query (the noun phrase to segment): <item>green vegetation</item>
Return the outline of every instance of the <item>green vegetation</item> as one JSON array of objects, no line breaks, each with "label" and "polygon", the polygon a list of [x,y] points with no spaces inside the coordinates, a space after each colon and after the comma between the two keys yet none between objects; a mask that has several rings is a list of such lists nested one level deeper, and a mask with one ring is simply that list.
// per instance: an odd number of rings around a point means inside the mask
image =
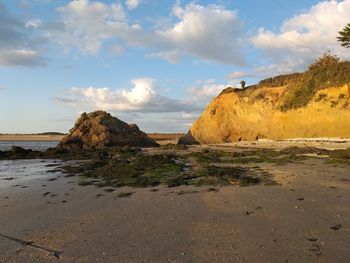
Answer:
[{"label": "green vegetation", "polygon": [[340,42],[342,46],[346,48],[350,48],[350,23],[348,24],[347,24],[343,30],[339,32],[339,37],[337,37],[338,41]]},{"label": "green vegetation", "polygon": [[176,144],[168,144],[160,146],[160,149],[163,150],[186,150],[187,148],[187,146],[182,144],[178,145],[180,144],[174,145]]},{"label": "green vegetation", "polygon": [[[264,100],[266,96],[263,91],[259,92],[259,89],[263,87],[274,87],[287,86],[283,100],[280,105],[281,112],[300,108],[306,106],[319,90],[325,89],[331,87],[341,86],[350,83],[350,61],[341,61],[338,57],[327,52],[310,65],[307,71],[303,73],[295,73],[287,75],[282,75],[262,80],[256,85],[250,86],[242,90],[238,89],[234,89],[229,87],[223,90],[220,95],[222,94],[236,92],[241,97],[248,97],[251,102],[258,100]],[[320,101],[326,97],[320,97],[315,100]]]},{"label": "green vegetation", "polygon": [[98,187],[108,187],[112,189],[126,186],[133,187],[151,187],[161,185],[165,185],[169,187],[176,187],[181,185],[210,186],[238,185],[242,187],[256,185],[275,185],[272,175],[260,168],[257,164],[266,163],[281,165],[298,162],[313,158],[310,154],[328,156],[327,162],[331,164],[344,163],[350,163],[350,149],[332,151],[309,147],[291,147],[278,151],[270,149],[248,149],[235,148],[235,152],[209,149],[205,149],[200,152],[192,152],[184,148],[175,147],[170,153],[168,149],[173,147],[167,146],[165,150],[160,149],[152,154],[146,153],[139,149],[127,147],[121,148],[109,148],[90,150],[70,151],[51,149],[45,152],[30,151],[17,148],[7,152],[0,152],[0,159],[17,159],[30,158],[72,160],[76,161],[65,162],[58,168],[63,171],[66,176],[79,176],[80,180],[78,184],[82,186],[92,185]]},{"label": "green vegetation", "polygon": [[118,196],[120,198],[125,198],[130,197],[135,193],[133,192],[121,192],[123,193],[119,193]]},{"label": "green vegetation", "polygon": [[294,74],[282,75],[270,78],[263,80],[260,81],[257,86],[260,87],[275,87],[284,86],[299,80],[302,76],[304,74],[300,73],[292,73]]},{"label": "green vegetation", "polygon": [[44,133],[39,133],[34,135],[40,135],[55,136],[59,136],[66,135],[64,133],[56,132],[42,132]]},{"label": "green vegetation", "polygon": [[298,78],[293,82],[288,84],[283,104],[281,106],[281,110],[285,111],[302,107],[307,105],[317,92],[317,91],[333,86],[340,86],[346,84],[350,82],[350,62],[339,62],[335,64],[330,64],[324,65],[322,61],[315,65],[308,71],[302,74],[300,78]]},{"label": "green vegetation", "polygon": [[340,62],[340,58],[338,56],[334,55],[331,54],[329,50],[328,52],[325,53],[313,63],[310,66],[309,64],[308,71],[313,70],[318,68],[322,68],[334,65],[336,65]]},{"label": "green vegetation", "polygon": [[[226,164],[224,163],[235,164],[247,164],[268,163],[272,163],[278,165],[282,165],[293,162],[305,160],[307,157],[300,154],[310,153],[306,150],[300,150],[300,152],[295,152],[294,147],[290,148],[287,148],[281,151],[276,151],[268,149],[257,149],[233,152],[218,151],[210,150],[212,151],[206,150],[197,153],[193,153],[192,156],[196,158],[202,165],[207,165],[211,163]],[[300,149],[307,149],[305,148],[297,148]]]},{"label": "green vegetation", "polygon": [[[88,161],[75,163],[74,165],[66,165],[61,167],[67,175],[78,174],[81,178],[80,185],[94,185],[98,187],[108,186],[117,188],[125,186],[134,187],[150,187],[163,184],[169,187],[176,187],[182,185],[193,185],[197,186],[218,185],[227,185],[236,184],[242,186],[247,186],[265,183],[269,185],[273,181],[268,173],[262,171],[256,168],[238,167],[230,167],[224,168],[216,166],[210,162],[204,164],[197,170],[193,170],[190,163],[189,158],[195,156],[201,163],[200,155],[183,153],[175,154],[176,153],[167,154],[167,152],[150,155],[131,149],[128,151],[123,151],[110,148],[107,155],[104,154],[94,155],[94,158]],[[202,158],[210,158],[211,162],[218,152],[207,150]]]}]

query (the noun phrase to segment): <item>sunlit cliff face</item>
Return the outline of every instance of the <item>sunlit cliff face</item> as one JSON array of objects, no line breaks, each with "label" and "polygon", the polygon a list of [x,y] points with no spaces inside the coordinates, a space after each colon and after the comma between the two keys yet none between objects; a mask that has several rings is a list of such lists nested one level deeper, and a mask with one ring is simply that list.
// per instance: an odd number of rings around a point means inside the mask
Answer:
[{"label": "sunlit cliff face", "polygon": [[256,89],[241,95],[236,91],[222,94],[213,100],[197,121],[193,125],[190,130],[193,137],[200,143],[220,143],[237,141],[241,140],[272,139],[303,138],[330,137],[339,137],[350,138],[350,101],[348,84],[340,87],[332,87],[318,91],[306,106],[286,111],[281,111],[281,105],[287,90],[286,86],[268,88],[264,87]]}]

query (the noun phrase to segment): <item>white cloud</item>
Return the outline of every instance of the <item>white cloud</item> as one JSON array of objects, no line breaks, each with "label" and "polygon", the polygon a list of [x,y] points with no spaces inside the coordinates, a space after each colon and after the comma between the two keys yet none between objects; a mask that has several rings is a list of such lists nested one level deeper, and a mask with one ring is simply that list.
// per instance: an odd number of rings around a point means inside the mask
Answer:
[{"label": "white cloud", "polygon": [[[244,40],[243,23],[239,18],[236,12],[216,5],[204,6],[192,3],[182,7],[177,4],[173,9],[171,16],[174,20],[161,27],[155,25],[149,29],[145,29],[138,23],[134,24],[129,22],[121,3],[107,4],[98,1],[80,0],[75,0],[57,10],[62,18],[56,25],[47,26],[47,37],[54,40],[69,49],[74,47],[88,54],[98,54],[106,41],[117,40],[125,46],[136,46],[147,50],[147,57],[161,58],[173,63],[178,63],[184,55],[189,55],[208,61],[240,65],[244,64],[243,48]],[[135,6],[136,2],[129,1],[130,6]]]},{"label": "white cloud", "polygon": [[275,32],[261,28],[257,34],[250,39],[255,47],[262,49],[273,62],[295,69],[303,67],[328,50],[344,58],[350,58],[350,53],[339,45],[336,38],[340,30],[349,22],[350,12],[350,0],[338,1],[333,0],[331,1],[324,1],[317,4],[308,11],[295,16],[285,21],[280,28],[279,32]]},{"label": "white cloud", "polygon": [[45,62],[41,59],[40,60],[40,56],[36,51],[23,49],[16,49],[14,50],[8,50],[0,51],[0,65],[7,66],[19,66],[17,65],[26,66],[44,66]]},{"label": "white cloud", "polygon": [[74,107],[78,111],[105,110],[111,112],[121,119],[130,123],[137,123],[141,129],[151,132],[187,132],[189,127],[199,116],[209,102],[221,92],[225,85],[216,84],[214,80],[209,80],[197,83],[197,87],[192,87],[187,90],[187,95],[185,99],[174,99],[162,95],[158,92],[165,89],[157,89],[156,80],[149,78],[140,78],[130,81],[133,87],[128,89],[94,88],[96,87],[80,88],[74,87],[67,90],[66,93],[58,97],[54,98],[56,102]]},{"label": "white cloud", "polygon": [[173,9],[173,15],[175,15],[177,22],[167,29],[159,30],[155,32],[163,43],[164,48],[161,52],[168,54],[175,51],[196,56],[205,60],[214,61],[231,64],[241,65],[244,64],[244,58],[242,54],[243,50],[243,24],[235,11],[224,9],[223,7],[214,5],[206,6],[192,3],[183,7],[176,5]]},{"label": "white cloud", "polygon": [[[227,85],[212,83],[206,83],[201,87],[191,87],[187,89],[188,94],[195,100],[201,101],[203,105],[203,101],[204,102],[207,103],[215,97],[224,89],[228,86]],[[205,104],[203,107],[204,108]]]},{"label": "white cloud", "polygon": [[0,86],[0,91],[3,91],[7,89],[6,87],[2,86]]},{"label": "white cloud", "polygon": [[69,49],[75,47],[88,54],[98,54],[104,42],[118,36],[118,35],[129,28],[125,22],[125,11],[120,3],[106,4],[97,1],[81,0],[73,0],[68,4],[59,8],[58,11],[61,16],[61,21],[54,27],[52,26],[47,28],[46,35],[49,39],[52,39]]},{"label": "white cloud", "polygon": [[113,90],[109,88],[96,88],[92,87],[86,88],[82,88],[74,87],[68,90],[68,93],[61,97],[55,98],[56,101],[74,106],[87,107],[90,109],[101,109],[109,111],[126,112],[140,112],[144,113],[171,112],[186,112],[197,111],[201,109],[201,106],[197,103],[193,103],[193,101],[171,99],[157,93],[155,79],[145,78],[131,80],[133,87],[132,89],[119,89]]},{"label": "white cloud", "polygon": [[130,9],[134,9],[138,7],[141,3],[141,0],[126,0],[126,2],[125,2],[129,10]]},{"label": "white cloud", "polygon": [[5,6],[0,2],[0,66],[39,66],[45,65],[38,48],[38,44],[40,41],[29,36],[26,31],[26,27],[25,23],[13,15],[9,13]]},{"label": "white cloud", "polygon": [[42,25],[42,21],[39,19],[34,19],[30,20],[25,23],[25,27],[28,28],[32,27],[32,28],[36,29],[40,27]]}]

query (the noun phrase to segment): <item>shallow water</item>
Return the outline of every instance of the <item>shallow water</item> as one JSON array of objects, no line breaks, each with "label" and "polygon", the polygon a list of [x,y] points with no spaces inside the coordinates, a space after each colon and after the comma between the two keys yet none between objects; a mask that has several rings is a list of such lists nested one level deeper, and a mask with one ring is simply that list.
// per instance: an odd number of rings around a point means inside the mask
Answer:
[{"label": "shallow water", "polygon": [[59,160],[46,160],[36,159],[34,160],[8,160],[0,161],[0,189],[2,189],[18,185],[27,181],[35,179],[46,178],[53,175],[57,173],[50,172],[48,171],[52,170],[62,162]]},{"label": "shallow water", "polygon": [[58,142],[56,141],[0,141],[0,151],[4,151],[11,150],[12,146],[17,146],[21,147],[25,149],[30,149],[40,151],[44,151],[50,148],[57,146]]}]

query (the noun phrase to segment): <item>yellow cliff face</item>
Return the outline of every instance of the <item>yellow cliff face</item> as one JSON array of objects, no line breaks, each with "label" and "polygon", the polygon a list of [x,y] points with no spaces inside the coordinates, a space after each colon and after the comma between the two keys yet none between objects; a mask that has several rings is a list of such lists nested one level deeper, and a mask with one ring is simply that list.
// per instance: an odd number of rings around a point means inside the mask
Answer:
[{"label": "yellow cliff face", "polygon": [[236,141],[241,140],[253,140],[261,138],[276,139],[299,138],[326,137],[339,137],[350,138],[350,106],[349,89],[347,85],[339,87],[335,87],[319,90],[305,107],[286,111],[282,111],[280,107],[287,90],[285,86],[280,87],[258,88],[243,94],[239,91],[224,93],[215,98],[196,122],[191,126],[190,133],[198,143],[219,143]]}]

